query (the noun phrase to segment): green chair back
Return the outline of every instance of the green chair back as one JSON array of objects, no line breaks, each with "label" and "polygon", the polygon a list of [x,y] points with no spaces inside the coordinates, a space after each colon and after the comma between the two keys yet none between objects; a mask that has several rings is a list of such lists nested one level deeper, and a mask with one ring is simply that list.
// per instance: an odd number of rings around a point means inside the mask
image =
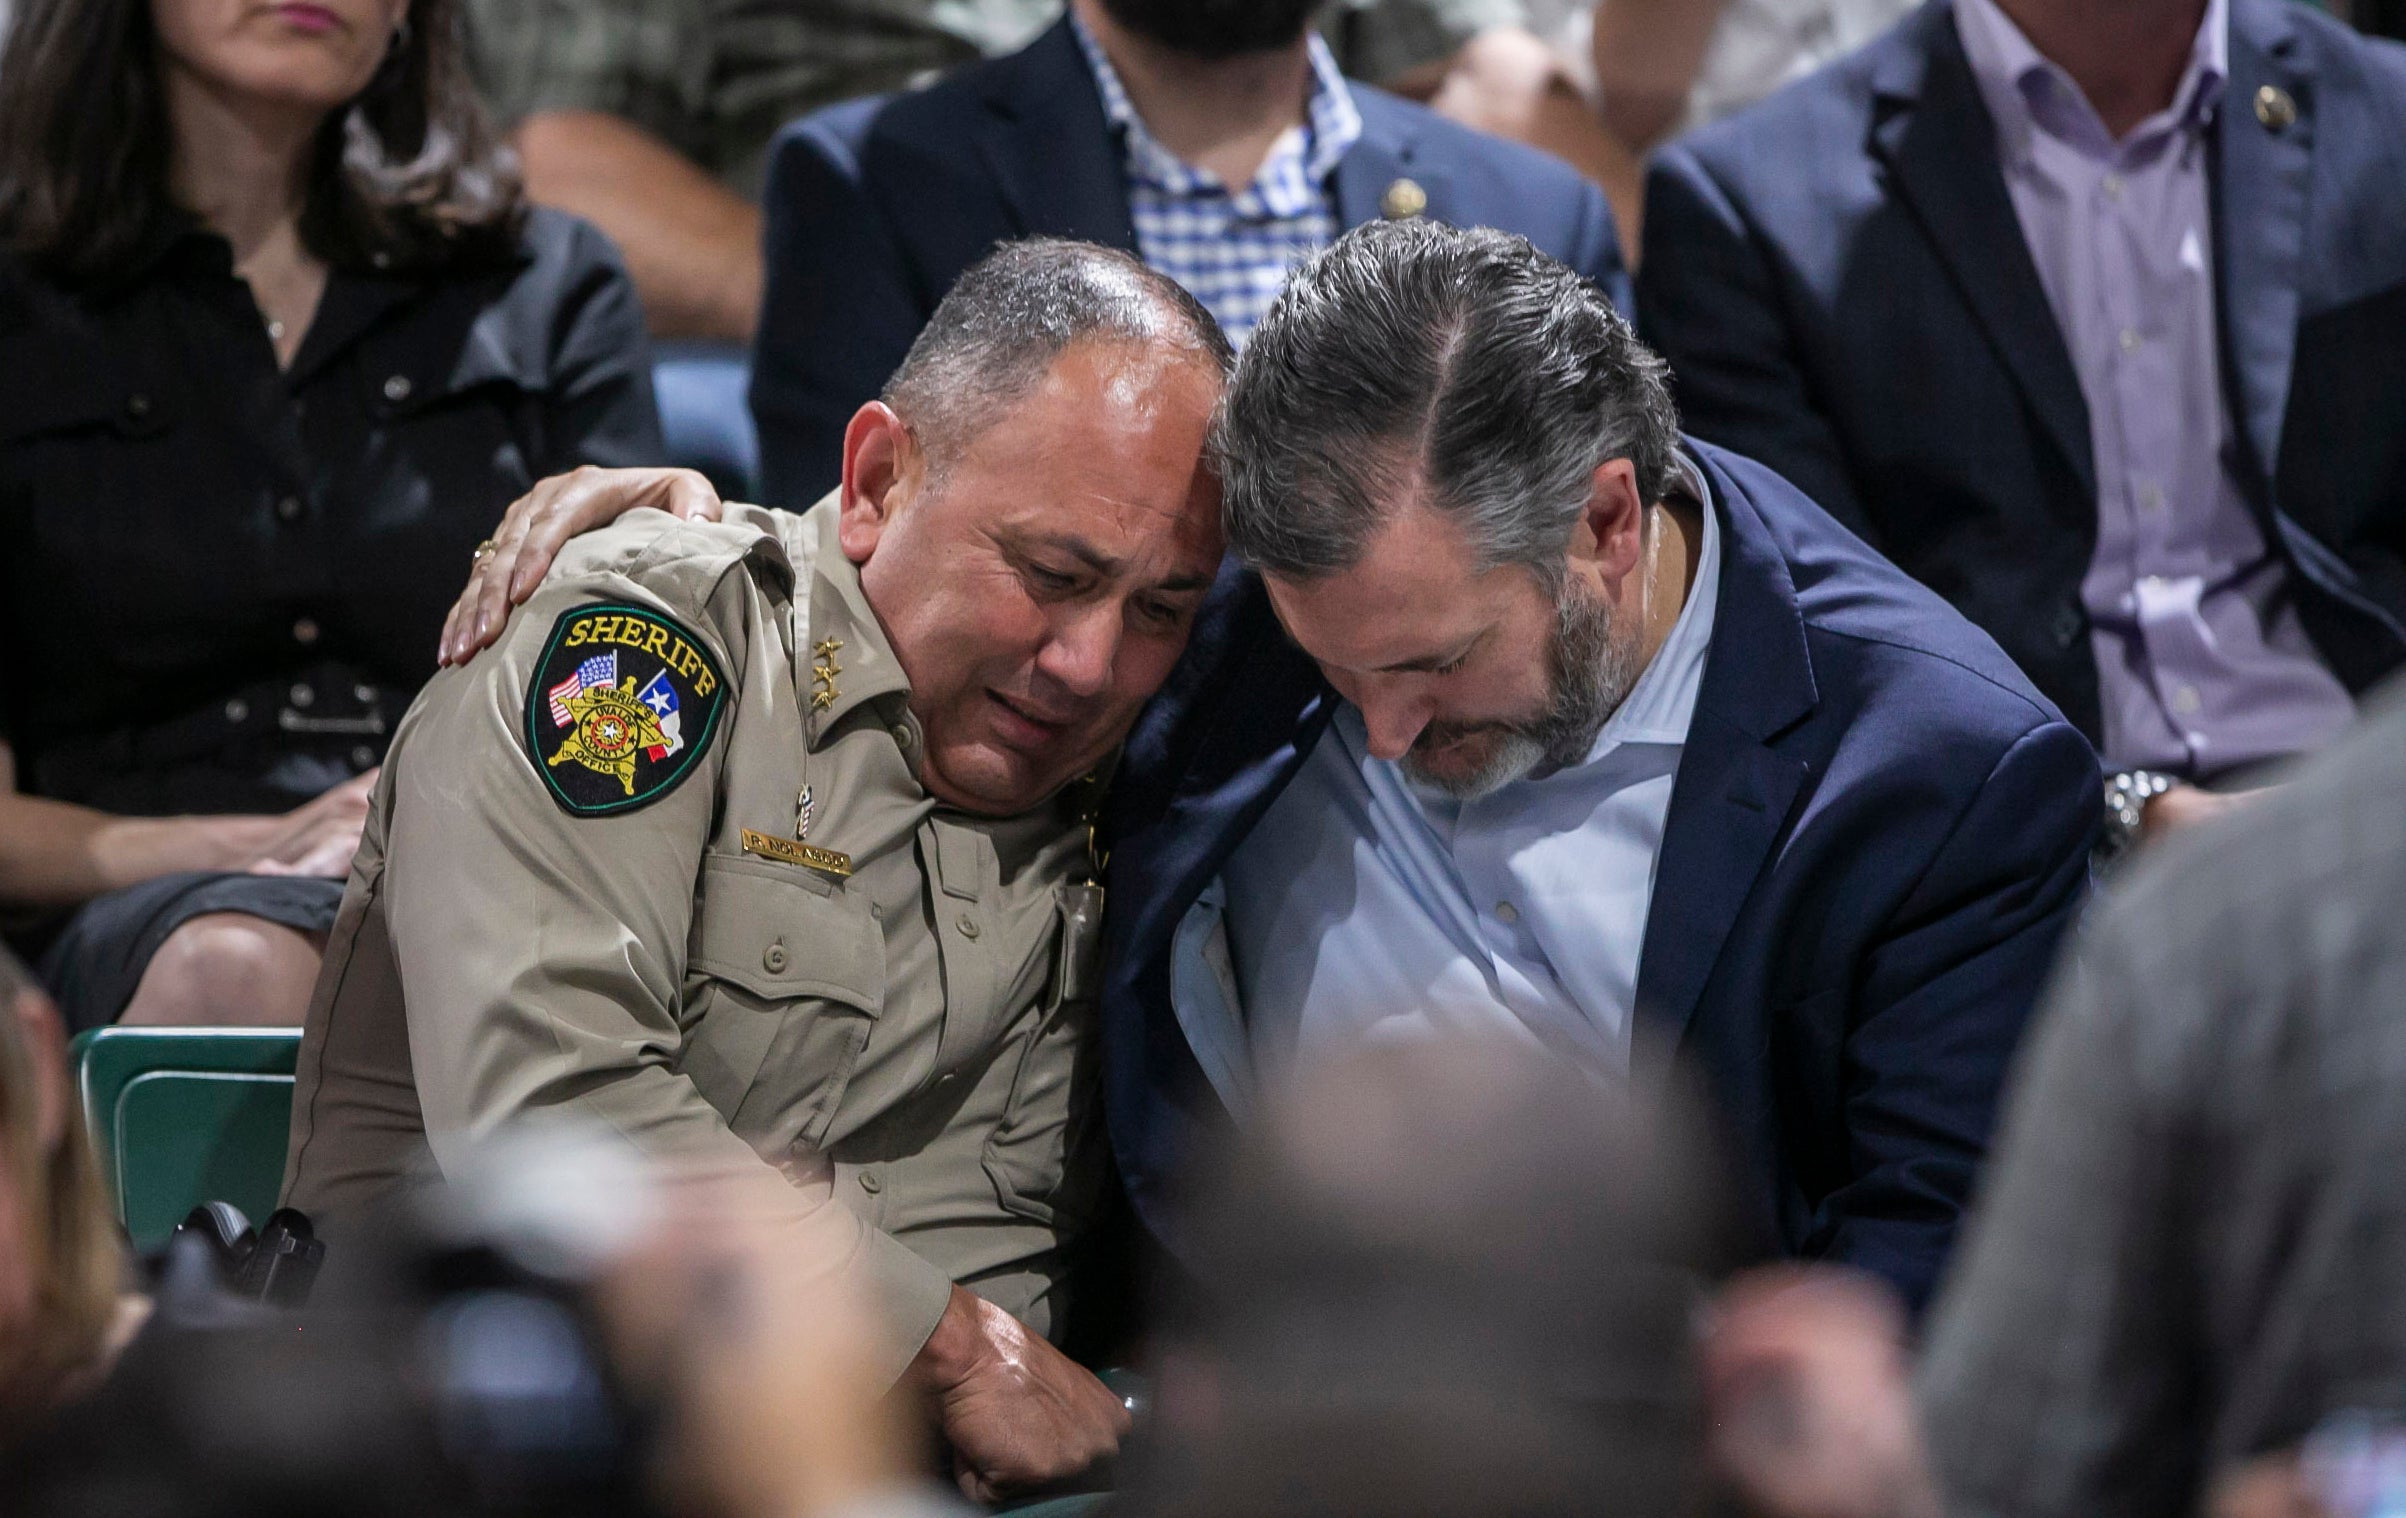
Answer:
[{"label": "green chair back", "polygon": [[139,1250],[159,1248],[194,1205],[218,1199],[239,1206],[255,1225],[273,1210],[280,1191],[299,1038],[298,1029],[181,1029],[112,1027],[89,1031],[74,1039],[71,1058],[82,1113],[119,1215]]}]

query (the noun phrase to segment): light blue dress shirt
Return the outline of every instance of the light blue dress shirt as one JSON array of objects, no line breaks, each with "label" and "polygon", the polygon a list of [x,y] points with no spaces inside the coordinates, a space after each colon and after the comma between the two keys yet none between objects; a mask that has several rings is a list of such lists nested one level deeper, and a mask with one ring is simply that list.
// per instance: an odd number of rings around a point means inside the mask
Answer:
[{"label": "light blue dress shirt", "polygon": [[[1719,527],[1708,504],[1694,588],[1666,640],[1580,764],[1464,802],[1411,783],[1394,763],[1369,757],[1359,711],[1348,705],[1182,926],[1173,951],[1172,1002],[1207,1075],[1241,1117],[1258,1082],[1366,1044],[1460,1034],[1503,1034],[1603,1073],[1627,1071],[1639,964],[1669,804],[1709,650],[1718,599]],[[1703,483],[1684,459],[1686,493],[1708,501]]]}]

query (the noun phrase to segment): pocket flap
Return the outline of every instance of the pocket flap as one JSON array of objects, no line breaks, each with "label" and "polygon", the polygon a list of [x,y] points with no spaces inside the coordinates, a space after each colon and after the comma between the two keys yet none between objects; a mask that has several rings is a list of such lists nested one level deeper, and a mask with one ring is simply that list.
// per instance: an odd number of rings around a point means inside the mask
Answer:
[{"label": "pocket flap", "polygon": [[798,867],[739,856],[711,855],[703,863],[691,968],[774,1002],[814,996],[839,1001],[873,1017],[882,1007],[885,967],[883,934],[867,900],[802,878]]}]

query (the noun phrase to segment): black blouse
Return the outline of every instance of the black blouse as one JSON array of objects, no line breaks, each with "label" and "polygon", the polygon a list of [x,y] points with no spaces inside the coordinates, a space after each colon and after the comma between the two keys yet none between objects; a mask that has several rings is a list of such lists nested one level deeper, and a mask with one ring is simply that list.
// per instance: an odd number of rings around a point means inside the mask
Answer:
[{"label": "black blouse", "polygon": [[17,752],[21,790],[126,814],[283,810],[380,761],[391,726],[433,670],[441,620],[502,511],[535,480],[580,464],[655,464],[663,454],[638,301],[612,247],[584,223],[539,209],[529,215],[514,264],[428,280],[332,274],[310,331],[285,372],[224,240],[194,228],[165,241],[134,278],[102,292],[61,290],[0,255],[0,734]]}]

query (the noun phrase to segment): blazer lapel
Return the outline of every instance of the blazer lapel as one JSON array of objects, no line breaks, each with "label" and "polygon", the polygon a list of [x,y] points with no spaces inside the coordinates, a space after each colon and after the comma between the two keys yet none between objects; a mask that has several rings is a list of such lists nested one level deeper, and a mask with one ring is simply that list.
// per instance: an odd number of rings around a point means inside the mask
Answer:
[{"label": "blazer lapel", "polygon": [[2080,382],[2041,283],[1999,166],[1992,122],[1960,43],[1950,4],[1929,4],[1888,38],[1874,86],[1881,102],[1873,130],[1873,149],[1887,165],[1902,196],[1924,227],[1994,349],[2013,376],[2046,435],[2075,468],[2086,496],[2094,496],[2094,463]]},{"label": "blazer lapel", "polygon": [[1723,556],[1720,600],[1698,702],[1676,778],[1658,862],[1637,987],[1637,1068],[1659,1072],[1682,1037],[1740,909],[1785,825],[1790,807],[1806,776],[1806,765],[1773,749],[1769,741],[1809,713],[1818,699],[1795,591],[1784,557],[1745,496],[1711,460],[1700,458],[1720,510]]},{"label": "blazer lapel", "polygon": [[[2294,362],[2315,119],[2310,69],[2301,54],[2285,5],[2237,0],[2230,12],[2230,73],[2213,133],[2217,301],[2232,388],[2232,407],[2264,480],[2273,478]],[[2283,122],[2274,98],[2260,114],[2258,94],[2269,89],[2286,101],[2295,119]]]},{"label": "blazer lapel", "polygon": [[1066,18],[994,72],[985,97],[992,125],[979,144],[1020,234],[1076,238],[1135,252],[1137,245],[1118,138],[1106,119],[1094,79]]}]

